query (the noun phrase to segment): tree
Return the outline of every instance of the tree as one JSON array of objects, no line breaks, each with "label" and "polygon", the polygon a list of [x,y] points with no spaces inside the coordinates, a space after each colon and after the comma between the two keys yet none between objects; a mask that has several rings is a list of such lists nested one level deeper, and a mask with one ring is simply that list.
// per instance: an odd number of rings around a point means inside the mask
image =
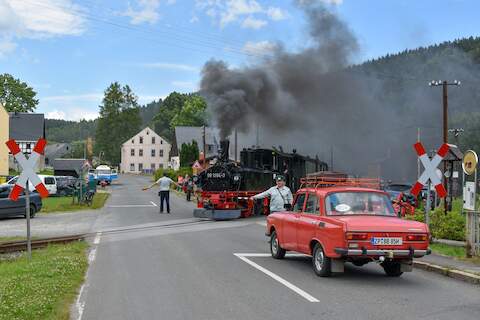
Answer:
[{"label": "tree", "polygon": [[117,82],[110,85],[105,91],[102,105],[100,107],[100,116],[98,121],[95,139],[95,154],[103,153],[105,159],[112,164],[116,165],[120,163],[121,157],[121,144],[133,136],[140,130],[141,122],[142,121],[139,112],[138,99],[128,85],[122,86]]},{"label": "tree", "polygon": [[199,149],[196,141],[192,139],[192,143],[189,144],[183,143],[181,147],[180,154],[180,166],[182,167],[186,167],[190,166],[193,162],[199,158]]},{"label": "tree", "polygon": [[170,141],[173,141],[174,136],[174,132],[171,126],[171,122],[174,117],[180,112],[188,97],[188,94],[182,94],[177,92],[173,92],[168,95],[162,103],[157,114],[153,119],[153,123],[154,129],[156,133]]},{"label": "tree", "polygon": [[30,112],[34,111],[38,103],[37,98],[35,100],[36,92],[24,82],[22,82],[18,79],[16,79],[11,75],[7,73],[0,75],[0,102],[5,108],[9,112]]},{"label": "tree", "polygon": [[192,95],[188,97],[179,113],[176,114],[173,118],[170,125],[171,125],[172,129],[176,126],[204,126],[206,119],[206,111],[207,105],[204,99],[197,95]]}]

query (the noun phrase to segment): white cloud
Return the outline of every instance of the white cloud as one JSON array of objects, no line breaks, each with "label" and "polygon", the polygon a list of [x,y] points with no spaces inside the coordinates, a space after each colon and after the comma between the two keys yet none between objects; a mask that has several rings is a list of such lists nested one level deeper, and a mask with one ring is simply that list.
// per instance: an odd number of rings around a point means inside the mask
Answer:
[{"label": "white cloud", "polygon": [[48,112],[45,113],[45,118],[50,119],[55,119],[64,120],[66,119],[66,115],[65,112],[61,111],[59,111],[55,109],[55,110]]},{"label": "white cloud", "polygon": [[61,111],[57,109],[50,111],[45,113],[45,118],[50,119],[68,120],[73,121],[78,121],[83,119],[88,120],[93,120],[99,117],[99,112],[91,111],[85,108],[77,107],[67,107],[62,109],[67,111]]},{"label": "white cloud", "polygon": [[268,23],[267,21],[259,19],[253,18],[252,16],[248,16],[242,23],[242,28],[255,29],[259,29],[267,25]]},{"label": "white cloud", "polygon": [[228,25],[228,24],[241,21],[242,27],[247,28],[259,29],[267,24],[266,18],[275,21],[286,19],[288,15],[285,11],[280,8],[271,6],[267,8],[262,7],[260,3],[255,0],[196,0],[196,8],[204,12],[218,23],[222,28]]},{"label": "white cloud", "polygon": [[266,12],[267,14],[272,20],[277,21],[286,19],[288,16],[288,14],[280,8],[276,7],[269,7]]},{"label": "white cloud", "polygon": [[131,23],[137,25],[137,24],[148,23],[153,24],[157,22],[160,16],[158,11],[160,4],[160,0],[138,0],[138,5],[137,3],[138,8],[137,10],[133,9],[129,3],[128,9],[122,14],[131,18]]},{"label": "white cloud", "polygon": [[197,72],[199,71],[199,68],[194,66],[183,64],[168,63],[160,62],[157,62],[153,63],[145,63],[141,65],[148,68],[150,68],[169,69],[174,70]]},{"label": "white cloud", "polygon": [[277,44],[269,41],[263,41],[255,42],[247,41],[243,48],[243,51],[248,54],[255,55],[267,55],[273,53],[273,52],[278,46]]},{"label": "white cloud", "polygon": [[49,96],[41,98],[40,100],[46,102],[61,102],[68,103],[76,101],[87,101],[89,102],[96,101],[100,102],[103,99],[104,95],[103,93],[85,93],[87,94],[71,95],[65,95]]},{"label": "white cloud", "polygon": [[0,0],[0,56],[13,52],[17,46],[15,42],[16,39],[27,38],[39,39],[59,36],[80,35],[85,31],[85,20],[82,15],[84,9],[77,5],[73,4],[71,0],[48,0],[36,1]]}]

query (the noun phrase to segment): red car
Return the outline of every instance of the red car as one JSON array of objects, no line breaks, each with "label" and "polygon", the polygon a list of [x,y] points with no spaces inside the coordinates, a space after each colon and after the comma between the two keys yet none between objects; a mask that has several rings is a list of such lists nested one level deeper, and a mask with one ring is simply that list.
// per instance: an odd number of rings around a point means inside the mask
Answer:
[{"label": "red car", "polygon": [[357,266],[361,266],[369,262],[379,262],[388,276],[400,276],[403,272],[412,271],[412,259],[429,254],[429,230],[427,225],[419,222],[403,220],[397,216],[387,193],[373,188],[367,183],[367,187],[361,187],[363,179],[342,179],[338,183],[330,180],[327,182],[321,179],[303,179],[303,186],[296,194],[292,211],[271,214],[267,218],[266,235],[270,237],[270,249],[273,258],[282,259],[287,251],[295,251],[312,256],[313,267],[317,276],[328,276],[333,272],[343,272],[345,262],[350,262]]}]

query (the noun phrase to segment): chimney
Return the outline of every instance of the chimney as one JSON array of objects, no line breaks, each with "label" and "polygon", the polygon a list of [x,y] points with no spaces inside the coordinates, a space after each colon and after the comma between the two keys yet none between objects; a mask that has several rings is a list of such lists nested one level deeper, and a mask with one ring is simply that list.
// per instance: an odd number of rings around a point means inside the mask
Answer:
[{"label": "chimney", "polygon": [[229,140],[224,140],[220,141],[220,146],[219,157],[221,161],[226,162],[229,160]]}]

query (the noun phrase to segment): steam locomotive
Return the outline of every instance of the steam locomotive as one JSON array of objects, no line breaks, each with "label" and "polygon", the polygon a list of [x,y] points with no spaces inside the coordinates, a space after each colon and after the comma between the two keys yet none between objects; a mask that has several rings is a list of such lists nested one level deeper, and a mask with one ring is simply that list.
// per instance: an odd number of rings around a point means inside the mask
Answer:
[{"label": "steam locomotive", "polygon": [[281,150],[256,148],[244,149],[240,152],[240,163],[229,160],[229,140],[220,141],[220,151],[215,163],[199,174],[196,183],[200,190],[199,195],[198,208],[194,210],[194,216],[213,218],[217,220],[245,217],[255,214],[268,213],[268,206],[257,203],[248,202],[248,198],[272,186],[276,175],[280,174],[285,176],[287,185],[294,193],[300,186],[300,179],[311,173],[328,170],[328,165],[317,158],[313,159],[299,154],[294,149],[292,153],[286,153]]}]

